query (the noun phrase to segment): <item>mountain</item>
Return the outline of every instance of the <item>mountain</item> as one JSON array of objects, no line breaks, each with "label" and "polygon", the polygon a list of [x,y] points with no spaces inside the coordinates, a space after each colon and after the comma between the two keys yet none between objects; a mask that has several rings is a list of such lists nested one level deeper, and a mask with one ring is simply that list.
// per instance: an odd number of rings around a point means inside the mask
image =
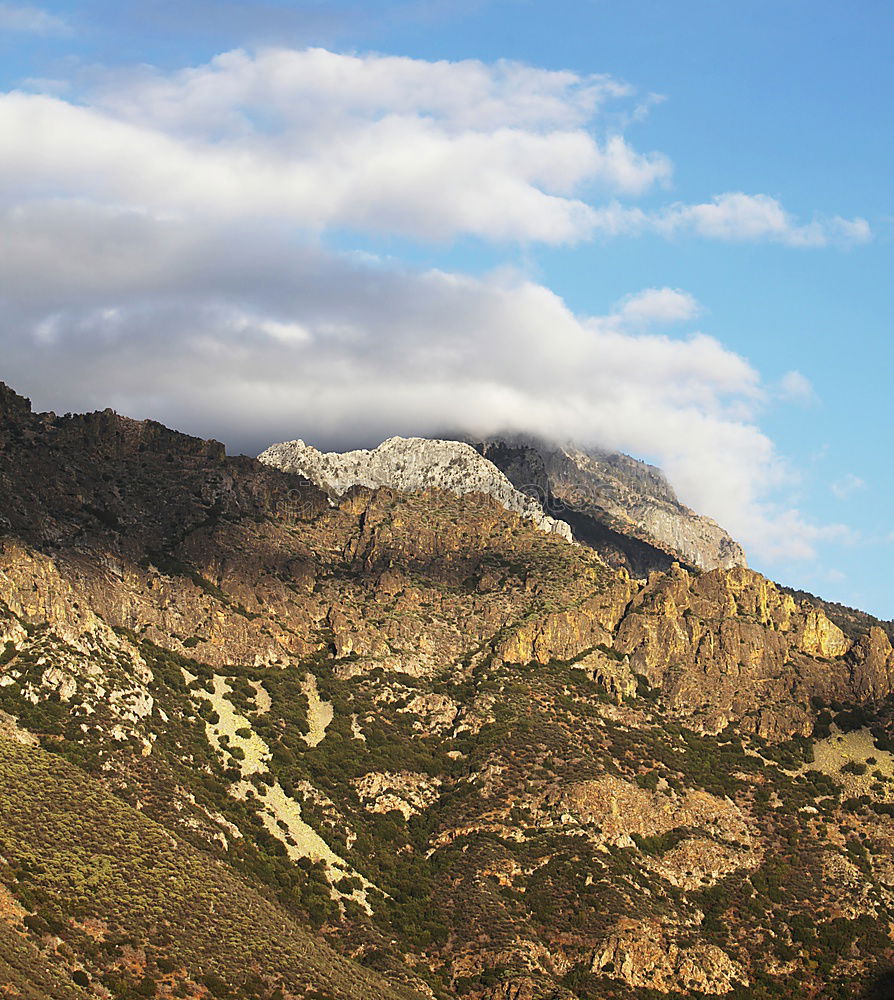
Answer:
[{"label": "mountain", "polygon": [[889,996],[894,948],[894,653],[883,622],[796,597],[744,566],[699,571],[679,565],[638,578],[505,506],[486,491],[353,485],[341,493],[199,439],[107,412],[83,415],[34,414],[25,400],[2,387],[0,413],[0,985],[12,997],[123,997],[537,1000],[845,998]]},{"label": "mountain", "polygon": [[373,488],[385,486],[404,491],[437,489],[448,490],[459,495],[482,493],[494,497],[502,506],[531,520],[542,530],[555,533],[570,540],[572,532],[566,522],[548,516],[536,499],[515,489],[503,473],[464,442],[432,439],[392,437],[373,450],[323,453],[299,440],[272,445],[259,456],[259,461],[284,471],[302,475],[333,496],[342,496],[352,487],[358,485]]},{"label": "mountain", "polygon": [[661,471],[624,454],[556,446],[526,438],[494,439],[483,442],[393,437],[372,450],[323,453],[299,440],[272,445],[259,456],[261,463],[304,476],[334,497],[342,496],[351,486],[388,487],[409,492],[440,487],[461,495],[479,492],[493,496],[508,510],[523,514],[544,530],[575,539],[597,550],[610,565],[624,567],[636,576],[646,576],[654,569],[668,570],[674,562],[699,570],[747,565],[743,549],[718,524],[681,504]]},{"label": "mountain", "polygon": [[710,518],[695,513],[680,503],[661,470],[621,453],[551,445],[541,441],[516,437],[475,442],[475,448],[501,470],[518,489],[541,497],[547,510],[571,523],[578,538],[594,547],[613,565],[624,565],[636,575],[646,575],[651,569],[668,569],[674,561],[701,570],[746,566],[744,549]]}]

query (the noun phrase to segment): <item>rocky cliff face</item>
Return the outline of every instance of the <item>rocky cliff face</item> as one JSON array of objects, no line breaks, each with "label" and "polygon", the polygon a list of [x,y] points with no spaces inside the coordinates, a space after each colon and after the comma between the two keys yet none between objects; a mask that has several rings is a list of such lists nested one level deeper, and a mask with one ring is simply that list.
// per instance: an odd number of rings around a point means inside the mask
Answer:
[{"label": "rocky cliff face", "polygon": [[546,514],[536,499],[515,489],[504,474],[467,444],[456,441],[393,437],[374,449],[323,453],[299,440],[272,445],[259,456],[259,461],[287,472],[300,474],[334,496],[341,496],[356,485],[374,488],[385,486],[402,491],[448,490],[459,495],[482,493],[493,497],[508,510],[518,513],[534,522],[538,528],[570,540],[571,532],[567,524]]},{"label": "rocky cliff face", "polygon": [[579,539],[592,545],[612,563],[625,566],[639,576],[653,569],[667,569],[674,560],[698,569],[728,568],[746,565],[745,552],[718,524],[681,504],[661,471],[623,454],[555,446],[542,442],[522,440],[507,441],[493,440],[476,444],[477,449],[503,471],[517,489],[542,498],[547,509],[571,522]]},{"label": "rocky cliff face", "polygon": [[799,600],[744,566],[697,573],[677,567],[636,580],[583,545],[570,545],[483,491],[327,486],[253,460],[228,458],[220,446],[105,413],[64,418],[32,413],[23,399],[0,392],[0,744],[0,970],[36,968],[51,986],[20,995],[83,997],[82,980],[113,995],[359,1000],[364,997],[487,1000],[631,1000],[643,996],[745,1000],[855,997],[894,959],[894,650],[884,629],[856,614],[840,629],[815,602]]}]

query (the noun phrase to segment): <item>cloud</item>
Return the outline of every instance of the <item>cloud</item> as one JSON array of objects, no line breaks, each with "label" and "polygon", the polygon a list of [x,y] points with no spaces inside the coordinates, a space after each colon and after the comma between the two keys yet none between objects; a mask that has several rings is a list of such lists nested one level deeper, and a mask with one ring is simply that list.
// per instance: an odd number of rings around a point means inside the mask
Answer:
[{"label": "cloud", "polygon": [[863,479],[852,473],[847,473],[839,479],[831,483],[829,487],[834,496],[841,500],[848,499],[856,493],[866,488],[867,484]]},{"label": "cloud", "polygon": [[615,306],[615,314],[623,323],[635,326],[681,322],[694,318],[699,312],[699,305],[692,295],[682,290],[664,287],[662,288],[650,288],[624,298]]},{"label": "cloud", "polygon": [[0,270],[5,307],[0,323],[4,378],[46,407],[68,410],[114,405],[127,414],[153,417],[201,435],[223,437],[233,448],[257,451],[274,440],[300,436],[323,446],[370,445],[394,433],[436,434],[449,429],[485,434],[517,430],[623,449],[664,465],[686,504],[713,515],[758,555],[808,556],[829,532],[769,498],[788,481],[784,464],[752,418],[761,396],[759,375],[745,360],[703,333],[676,338],[642,331],[642,319],[680,318],[695,313],[695,302],[680,290],[648,289],[610,316],[577,316],[550,290],[511,272],[480,278],[439,271],[412,272],[369,258],[298,245],[278,228],[223,222],[216,226],[84,202],[52,201],[6,210],[0,218]]},{"label": "cloud", "polygon": [[765,240],[795,247],[819,247],[834,242],[847,244],[865,242],[870,238],[869,226],[864,219],[845,220],[839,217],[822,220],[818,219],[806,224],[798,223],[776,199],[764,194],[750,195],[738,191],[714,196],[710,203],[693,205],[674,205],[662,212],[657,222],[658,229],[665,227],[672,233],[690,231],[705,237],[734,242],[751,242]]},{"label": "cloud", "polygon": [[55,94],[0,94],[0,183],[19,198],[63,193],[158,211],[208,217],[275,218],[317,233],[335,227],[439,241],[470,235],[491,241],[569,244],[599,236],[649,234],[810,246],[866,241],[871,235],[865,220],[819,219],[800,225],[770,196],[727,193],[701,205],[674,204],[650,211],[604,198],[633,198],[668,184],[673,173],[669,159],[659,152],[640,153],[608,125],[607,107],[636,100],[631,87],[610,77],[540,69],[513,62],[437,62],[373,54],[349,55],[318,49],[227,52],[204,65],[167,74],[148,69],[99,75],[85,104]]},{"label": "cloud", "polygon": [[70,30],[69,26],[65,20],[41,8],[28,5],[18,5],[6,3],[0,3],[0,32],[23,33],[42,35],[55,35],[68,34]]},{"label": "cloud", "polygon": [[779,381],[777,391],[780,398],[803,403],[810,403],[815,402],[817,398],[813,387],[809,379],[797,370],[791,370],[783,375]]},{"label": "cloud", "polygon": [[715,196],[709,203],[695,204],[677,203],[649,212],[637,207],[629,207],[615,201],[595,211],[593,222],[595,230],[609,236],[639,235],[651,232],[669,238],[692,236],[732,243],[770,242],[797,248],[816,248],[834,245],[847,247],[867,242],[872,238],[871,228],[865,219],[857,218],[850,220],[836,216],[828,218],[818,216],[808,223],[801,223],[785,209],[778,200],[767,195],[732,192]]},{"label": "cloud", "polygon": [[[311,125],[315,134],[340,132],[346,123],[359,124],[387,116],[427,117],[440,122],[448,133],[513,128],[547,131],[585,126],[609,101],[633,95],[632,87],[604,74],[583,76],[572,72],[545,70],[504,59],[489,65],[476,60],[434,62],[402,56],[343,54],[316,47],[302,50],[268,48],[253,55],[240,49],[221,54],[207,64],[165,75],[148,68],[128,75],[112,74],[94,96],[98,104],[131,120],[162,126],[169,130],[187,130],[189,135],[258,132],[255,113],[266,108],[268,125],[276,121],[285,135],[298,126]],[[300,99],[314,98],[310,107]]]},{"label": "cloud", "polygon": [[110,77],[86,106],[49,95],[10,93],[0,97],[0,130],[3,152],[0,181],[25,196],[54,191],[152,209],[208,216],[277,218],[315,231],[339,226],[441,241],[468,234],[490,240],[565,243],[587,238],[593,229],[593,208],[576,194],[583,189],[636,195],[669,178],[670,166],[664,155],[637,153],[619,134],[596,138],[590,129],[605,103],[624,98],[630,89],[608,77],[540,70],[514,63],[438,62],[375,55],[355,56],[310,49],[302,51],[266,50],[253,57],[239,50],[218,57],[207,65],[166,76],[150,72]]}]

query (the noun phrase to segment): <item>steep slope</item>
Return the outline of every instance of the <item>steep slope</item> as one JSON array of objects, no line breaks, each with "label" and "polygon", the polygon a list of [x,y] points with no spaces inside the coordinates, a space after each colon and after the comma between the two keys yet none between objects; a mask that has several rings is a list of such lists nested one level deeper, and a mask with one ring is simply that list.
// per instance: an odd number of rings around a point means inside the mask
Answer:
[{"label": "steep slope", "polygon": [[540,497],[546,510],[569,521],[579,539],[595,547],[611,564],[624,565],[637,575],[644,575],[653,569],[667,569],[674,560],[697,569],[729,568],[746,565],[744,550],[718,524],[681,504],[661,471],[620,453],[557,446],[526,438],[477,442],[475,448],[498,467],[519,490]]},{"label": "steep slope", "polygon": [[341,496],[356,485],[374,488],[385,486],[402,491],[418,491],[432,489],[448,490],[457,494],[482,493],[493,497],[508,510],[518,513],[532,521],[541,529],[570,539],[571,534],[566,522],[549,517],[533,497],[520,493],[494,465],[465,443],[456,441],[393,437],[372,450],[323,453],[299,440],[272,445],[259,456],[259,461],[285,471],[302,475],[332,495]]},{"label": "steep slope", "polygon": [[[351,488],[336,503],[307,481],[251,460],[226,458],[221,447],[107,413],[61,418],[33,413],[10,392],[0,408],[0,705],[39,748],[16,747],[0,809],[4,859],[24,852],[24,818],[45,809],[48,834],[35,838],[47,871],[0,869],[13,901],[35,926],[24,939],[51,971],[59,968],[35,890],[52,891],[63,962],[109,976],[134,953],[76,936],[85,914],[60,891],[99,851],[112,812],[140,825],[152,850],[165,835],[181,864],[201,857],[213,885],[241,886],[310,944],[282,995],[315,996],[301,977],[332,948],[393,984],[366,988],[485,1000],[604,1000],[635,997],[852,998],[884,982],[894,958],[894,651],[883,629],[856,617],[845,634],[812,602],[801,603],[749,569],[654,573],[642,581],[612,570],[588,547],[569,545],[484,494]],[[134,854],[128,888],[108,877],[89,917],[108,921],[119,897],[156,884]],[[207,952],[196,953],[180,977],[196,996],[242,994],[243,979],[201,985]],[[248,932],[208,917],[211,976],[234,976],[213,944]],[[140,923],[144,952],[167,959],[165,929]],[[157,997],[168,995],[156,957],[155,986],[130,978],[117,995],[138,987]],[[40,785],[10,809],[12,782],[27,784],[31,773]],[[58,796],[42,762],[52,759],[66,791]],[[261,922],[256,947],[277,935]],[[73,846],[55,842],[76,821]],[[259,993],[277,988],[261,968]]]},{"label": "steep slope", "polygon": [[391,985],[381,977],[338,956],[221,862],[200,852],[117,799],[69,762],[7,735],[0,735],[0,849],[3,859],[0,875],[17,902],[4,914],[0,953],[9,963],[34,940],[44,945],[40,959],[23,978],[38,996],[89,996],[100,983],[115,995],[153,995],[159,988],[181,995],[235,993],[241,997],[270,997],[274,992],[351,1000],[375,996],[390,1000],[409,1000],[414,994]]}]

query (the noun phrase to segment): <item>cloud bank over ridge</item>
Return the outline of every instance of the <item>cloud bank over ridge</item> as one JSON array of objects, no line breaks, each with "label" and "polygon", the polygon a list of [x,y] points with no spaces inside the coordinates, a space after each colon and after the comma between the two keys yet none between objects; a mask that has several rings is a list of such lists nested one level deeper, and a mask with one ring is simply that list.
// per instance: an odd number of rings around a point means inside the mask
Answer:
[{"label": "cloud bank over ridge", "polygon": [[[575,316],[553,291],[511,270],[479,276],[408,269],[375,257],[325,249],[327,232],[364,231],[424,240],[567,243],[613,234],[779,242],[799,249],[869,239],[865,221],[817,218],[802,224],[769,195],[723,194],[701,204],[641,208],[625,200],[661,192],[672,180],[672,165],[661,152],[638,153],[620,132],[615,107],[633,99],[632,88],[612,78],[542,70],[513,63],[435,62],[384,56],[270,49],[259,53],[229,52],[205,65],[166,75],[150,70],[100,75],[81,102],[17,91],[0,95],[0,269],[2,378],[27,391],[40,371],[38,403],[62,409],[109,404],[249,448],[296,435],[325,446],[372,444],[393,433],[436,433],[450,426],[484,434],[516,429],[617,448],[661,462],[686,503],[717,518],[749,548],[768,557],[808,556],[817,541],[842,529],[811,525],[795,510],[772,499],[790,476],[757,420],[766,395],[756,370],[716,340],[691,328],[700,306],[685,290],[658,287],[631,293],[600,316]],[[690,325],[684,337],[666,333],[673,323]]]}]

